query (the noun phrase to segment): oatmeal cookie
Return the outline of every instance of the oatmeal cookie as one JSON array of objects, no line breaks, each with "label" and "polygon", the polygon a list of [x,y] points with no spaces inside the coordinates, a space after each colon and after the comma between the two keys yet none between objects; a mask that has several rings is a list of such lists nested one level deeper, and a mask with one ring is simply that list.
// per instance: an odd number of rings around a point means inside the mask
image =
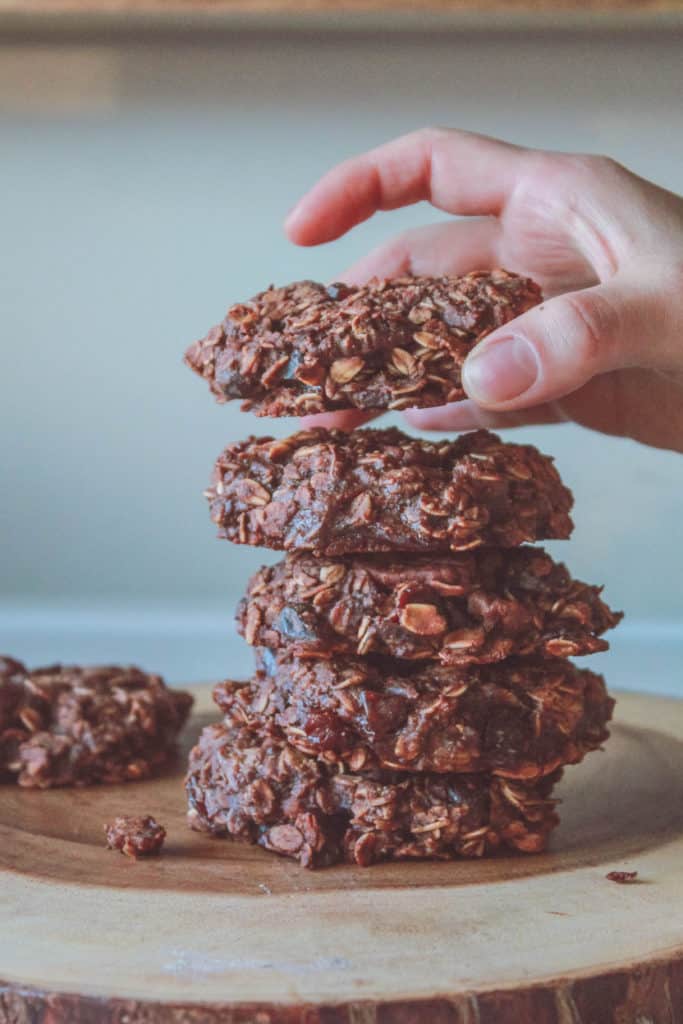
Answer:
[{"label": "oatmeal cookie", "polygon": [[110,666],[84,667],[56,665],[29,671],[20,662],[0,658],[0,773],[26,787],[47,788],[56,786],[133,781],[153,775],[173,754],[177,737],[189,714],[194,699],[190,694],[167,688],[160,676],[143,673],[139,668]]},{"label": "oatmeal cookie", "polygon": [[562,659],[514,659],[495,665],[458,667],[404,663],[403,670],[387,659],[303,659],[261,650],[257,674],[249,684],[226,681],[215,687],[214,699],[225,714],[226,725],[246,724],[257,733],[283,733],[288,742],[302,752],[354,772],[377,768],[416,772],[485,772],[515,779],[533,779],[550,774],[563,765],[579,762],[608,738],[607,726],[615,702],[607,694],[603,678]]},{"label": "oatmeal cookie", "polygon": [[388,280],[373,280],[359,287],[303,281],[279,288],[271,287],[247,302],[231,306],[223,322],[189,348],[184,359],[189,367],[205,378],[219,402],[243,398],[242,408],[264,416],[294,416],[344,409],[384,410],[441,405],[464,398],[460,371],[466,355],[485,336],[541,301],[541,291],[532,280],[501,270],[474,272],[461,277],[404,277]]},{"label": "oatmeal cookie", "polygon": [[591,654],[609,647],[600,635],[620,622],[621,614],[612,612],[600,597],[601,588],[573,579],[564,565],[556,563],[540,548],[523,547],[516,549],[489,549],[446,555],[316,557],[306,552],[292,553],[276,565],[264,567],[253,576],[237,613],[238,629],[251,645],[282,649],[307,657],[328,657],[333,654],[381,654],[409,660],[432,659],[447,665],[496,662],[513,655],[571,656]]},{"label": "oatmeal cookie", "polygon": [[573,525],[569,515],[572,494],[562,483],[551,459],[531,446],[507,443],[485,430],[468,433],[455,440],[429,441],[409,437],[396,428],[356,430],[350,434],[318,428],[299,432],[286,439],[254,438],[229,445],[218,459],[207,496],[219,536],[233,542],[289,550],[306,550],[329,555],[386,551],[462,551],[485,545],[512,547],[532,540],[569,538]]},{"label": "oatmeal cookie", "polygon": [[271,851],[297,859],[305,868],[328,865],[342,860],[363,866],[385,860],[432,858],[481,857],[503,848],[532,853],[544,850],[550,833],[558,821],[550,791],[560,773],[531,784],[483,775],[423,774],[410,775],[388,772],[346,774],[307,755],[276,736],[263,737],[245,725],[235,728],[219,724],[205,728],[191,754],[186,783],[189,801],[189,823],[193,828],[219,836],[228,835],[258,844]]}]

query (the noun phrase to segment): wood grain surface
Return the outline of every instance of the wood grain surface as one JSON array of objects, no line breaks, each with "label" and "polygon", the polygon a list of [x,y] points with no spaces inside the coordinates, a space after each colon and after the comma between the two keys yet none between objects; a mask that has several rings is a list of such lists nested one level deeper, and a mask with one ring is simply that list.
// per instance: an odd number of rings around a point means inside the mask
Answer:
[{"label": "wood grain surface", "polygon": [[[512,856],[450,864],[385,865],[367,869],[339,867],[313,873],[251,846],[192,833],[185,827],[181,761],[164,779],[134,785],[40,792],[0,790],[0,1024],[214,1024],[413,1024],[676,1024],[683,1021],[683,701],[624,694],[608,749],[569,771],[561,789],[563,821],[549,853],[535,857]],[[134,862],[104,848],[102,825],[118,813],[152,813],[169,831],[161,859]],[[185,744],[212,715],[206,689]],[[638,883],[619,886],[604,877],[612,869],[638,870]]]}]

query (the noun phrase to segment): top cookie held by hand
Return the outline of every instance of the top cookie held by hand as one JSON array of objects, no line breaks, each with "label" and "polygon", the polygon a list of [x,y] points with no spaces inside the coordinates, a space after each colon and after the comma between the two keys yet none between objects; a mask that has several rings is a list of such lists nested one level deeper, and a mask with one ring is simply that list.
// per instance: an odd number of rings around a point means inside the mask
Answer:
[{"label": "top cookie held by hand", "polygon": [[542,301],[541,289],[530,279],[502,270],[478,271],[459,277],[402,277],[389,280],[374,279],[359,287],[303,281],[279,288],[271,287],[247,302],[231,306],[223,322],[190,347],[185,356],[186,365],[205,378],[219,402],[241,397],[244,408],[262,416],[299,416],[346,409],[379,410],[432,407],[464,399],[460,371],[467,354],[485,336]]}]

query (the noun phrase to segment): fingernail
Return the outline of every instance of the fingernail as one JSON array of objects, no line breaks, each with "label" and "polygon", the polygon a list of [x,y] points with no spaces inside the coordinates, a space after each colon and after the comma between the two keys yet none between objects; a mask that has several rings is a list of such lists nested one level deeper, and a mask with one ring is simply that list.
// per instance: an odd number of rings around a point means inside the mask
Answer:
[{"label": "fingernail", "polygon": [[534,384],[538,376],[538,361],[534,348],[524,336],[506,336],[495,340],[490,343],[482,342],[467,358],[463,367],[463,385],[469,397],[482,404],[495,404],[513,399],[523,394]]}]

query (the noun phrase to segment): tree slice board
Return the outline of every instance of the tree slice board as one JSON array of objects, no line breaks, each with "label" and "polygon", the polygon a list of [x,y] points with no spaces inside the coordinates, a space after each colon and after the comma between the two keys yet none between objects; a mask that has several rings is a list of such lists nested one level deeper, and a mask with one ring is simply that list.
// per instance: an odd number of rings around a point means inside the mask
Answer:
[{"label": "tree slice board", "polygon": [[[568,771],[560,790],[562,821],[548,854],[473,861],[382,865],[367,869],[341,866],[312,873],[255,847],[190,832],[184,821],[183,762],[158,781],[80,790],[27,791],[6,785],[0,793],[0,1024],[414,1024],[680,1024],[683,1020],[683,701],[624,693],[619,699],[612,737],[605,750]],[[135,862],[104,848],[102,824],[120,813],[151,813],[168,828],[168,840],[161,859]],[[188,747],[203,724],[215,718],[208,689],[202,689],[186,742]],[[608,870],[638,870],[638,882],[621,886],[606,879]]]}]

